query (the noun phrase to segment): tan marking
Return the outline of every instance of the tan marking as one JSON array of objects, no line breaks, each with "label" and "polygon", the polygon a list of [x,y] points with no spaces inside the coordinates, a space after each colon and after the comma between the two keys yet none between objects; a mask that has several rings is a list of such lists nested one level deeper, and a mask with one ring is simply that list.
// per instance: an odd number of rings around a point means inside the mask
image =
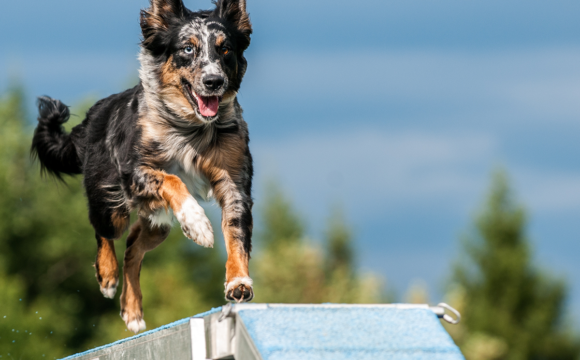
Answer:
[{"label": "tan marking", "polygon": [[140,215],[146,217],[159,209],[163,208],[167,211],[170,206],[175,213],[180,211],[183,203],[187,198],[191,196],[186,186],[178,176],[168,174],[163,171],[145,167],[139,169],[142,173],[152,179],[148,185],[147,193],[149,194],[149,199],[140,204]]},{"label": "tan marking", "polygon": [[174,175],[167,175],[167,173],[164,177],[163,183],[159,190],[160,196],[170,205],[174,212],[179,212],[181,209],[183,203],[187,198],[191,196],[185,184],[181,180],[180,178]]},{"label": "tan marking", "polygon": [[222,227],[228,258],[225,266],[226,268],[226,283],[237,277],[249,277],[249,271],[248,266],[249,260],[249,255],[242,248],[243,244],[236,240],[235,231],[231,226],[227,226],[227,221],[222,221]]},{"label": "tan marking", "polygon": [[216,40],[216,45],[217,47],[221,47],[225,41],[225,37],[223,35],[219,35]]},{"label": "tan marking", "polygon": [[111,219],[112,223],[115,228],[115,239],[119,239],[122,235],[127,229],[129,225],[130,218],[129,214],[123,211],[114,211],[111,217]]},{"label": "tan marking", "polygon": [[107,239],[103,237],[97,238],[98,249],[95,264],[97,281],[98,280],[101,287],[107,289],[114,286],[118,283],[119,273],[118,263],[115,252],[114,240],[120,238],[127,229],[129,224],[129,214],[122,210],[116,209],[111,216],[111,221],[115,229],[114,239]]},{"label": "tan marking", "polygon": [[202,153],[198,158],[197,166],[206,176],[211,182],[216,181],[225,176],[231,177],[232,181],[237,182],[242,174],[242,167],[244,164],[244,157],[248,146],[239,134],[233,134],[231,135],[222,135],[220,139],[219,146],[215,146]]},{"label": "tan marking", "polygon": [[199,47],[199,40],[196,36],[192,36],[190,39],[191,45],[192,43],[195,47]]},{"label": "tan marking", "polygon": [[119,275],[119,268],[114,245],[114,241],[101,237],[97,238],[98,250],[95,265],[97,273],[96,275],[102,288],[108,288],[111,286],[117,286]]},{"label": "tan marking", "polygon": [[169,233],[169,228],[162,228],[156,227],[152,228],[147,220],[143,218],[139,218],[139,220],[133,225],[127,238],[127,248],[124,258],[123,279],[124,277],[121,299],[121,315],[127,324],[135,320],[139,321],[143,319],[142,300],[142,294],[140,286],[139,275],[143,258],[145,254],[160,245],[167,237]]},{"label": "tan marking", "polygon": [[161,69],[160,79],[161,87],[159,94],[166,105],[173,110],[176,114],[185,119],[195,122],[201,121],[198,119],[192,106],[184,93],[185,89],[183,88],[182,79],[186,79],[191,84],[195,84],[197,80],[202,76],[201,68],[197,68],[192,72],[184,68],[176,69],[174,65],[172,56],[171,55]]},{"label": "tan marking", "polygon": [[163,85],[166,86],[175,86],[180,82],[179,73],[173,65],[173,54],[168,59],[165,64],[163,64],[160,78]]}]

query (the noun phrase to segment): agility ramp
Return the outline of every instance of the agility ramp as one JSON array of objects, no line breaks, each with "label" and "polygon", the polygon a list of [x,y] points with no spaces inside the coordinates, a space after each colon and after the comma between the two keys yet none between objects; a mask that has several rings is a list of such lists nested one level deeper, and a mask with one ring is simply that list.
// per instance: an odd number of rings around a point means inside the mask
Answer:
[{"label": "agility ramp", "polygon": [[[396,304],[388,305],[342,305],[334,304],[312,305],[254,304],[229,304],[223,307],[169,324],[151,331],[76,355],[70,356],[65,360],[195,360],[218,359],[253,360],[320,360],[324,359],[341,360],[345,359],[368,360],[386,359],[393,360],[464,360],[462,354],[442,326],[439,318],[454,323],[459,320],[459,314],[444,303],[437,306]],[[445,309],[455,314],[455,318],[446,314]]]}]

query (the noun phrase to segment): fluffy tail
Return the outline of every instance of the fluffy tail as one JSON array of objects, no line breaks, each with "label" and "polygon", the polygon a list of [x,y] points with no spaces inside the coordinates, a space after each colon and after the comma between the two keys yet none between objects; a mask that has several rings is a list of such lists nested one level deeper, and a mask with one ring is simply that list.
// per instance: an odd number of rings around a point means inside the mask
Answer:
[{"label": "fluffy tail", "polygon": [[33,157],[38,157],[43,172],[48,171],[58,178],[62,180],[62,174],[72,175],[82,173],[82,164],[71,135],[64,132],[62,125],[69,120],[70,115],[68,107],[60,101],[45,97],[39,97],[37,102],[39,111],[38,124],[33,137],[31,149],[31,153]]}]

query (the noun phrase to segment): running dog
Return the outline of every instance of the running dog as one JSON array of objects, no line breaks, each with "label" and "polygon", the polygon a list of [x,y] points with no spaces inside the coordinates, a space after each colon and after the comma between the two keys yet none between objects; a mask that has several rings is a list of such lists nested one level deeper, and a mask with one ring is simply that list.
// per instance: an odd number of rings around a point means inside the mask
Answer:
[{"label": "running dog", "polygon": [[222,209],[222,227],[227,251],[225,297],[231,301],[250,301],[253,297],[252,281],[248,270],[253,222],[251,211],[253,204],[251,193],[253,170],[248,131],[237,96],[247,65],[243,52],[249,47],[252,28],[244,0],[217,0],[214,10],[193,12],[186,8],[181,0],[151,0],[149,8],[141,11],[140,22],[143,37],[140,46],[140,83],[133,88],[98,101],[87,113],[83,122],[66,135],[62,126],[69,118],[69,108],[58,100],[43,96],[38,99],[39,117],[32,143],[32,154],[38,157],[42,169],[62,179],[63,175],[83,174],[89,210],[89,219],[95,230],[98,249],[95,265],[97,279],[104,297],[114,298],[119,281],[119,271],[114,244],[129,227],[131,210],[137,209],[139,218],[130,228],[124,258],[121,315],[128,329],[136,333],[145,329],[139,275],[143,256],[167,239],[174,218],[178,220],[184,235],[203,247],[212,247],[214,240],[212,227],[197,199],[215,198]]}]

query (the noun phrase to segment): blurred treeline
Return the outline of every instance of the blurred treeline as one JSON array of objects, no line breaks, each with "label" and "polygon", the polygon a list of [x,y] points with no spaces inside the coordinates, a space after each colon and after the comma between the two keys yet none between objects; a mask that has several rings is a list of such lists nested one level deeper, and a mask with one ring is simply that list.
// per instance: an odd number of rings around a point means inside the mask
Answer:
[{"label": "blurred treeline", "polygon": [[[67,185],[40,176],[38,164],[30,160],[29,149],[34,123],[26,113],[23,90],[15,86],[0,98],[0,359],[17,359],[58,358],[130,336],[119,316],[118,295],[115,300],[105,299],[100,293],[92,265],[96,254],[96,242],[88,219],[81,178],[67,178]],[[473,230],[463,241],[463,252],[453,274],[446,300],[462,312],[464,321],[458,326],[446,328],[470,360],[519,359],[577,359],[580,351],[579,341],[565,318],[566,285],[533,266],[528,241],[525,236],[525,214],[523,208],[515,204],[505,176],[500,173],[495,176],[489,199],[477,219]],[[251,273],[255,282],[256,302],[315,303],[378,303],[392,300],[382,287],[383,280],[374,274],[362,274],[358,269],[352,232],[340,210],[331,211],[323,239],[307,239],[304,219],[276,185],[272,183],[263,202],[255,206],[256,225]],[[219,228],[219,212],[209,204],[208,213],[216,231],[216,249],[203,249],[185,238],[176,226],[165,243],[145,257],[141,277],[144,299],[145,321],[150,329],[224,304],[223,293],[225,254]],[[91,101],[72,108],[68,129],[81,121]],[[407,301],[426,302],[429,296],[421,286],[412,287]],[[124,242],[116,242],[119,263],[123,262]]]}]

